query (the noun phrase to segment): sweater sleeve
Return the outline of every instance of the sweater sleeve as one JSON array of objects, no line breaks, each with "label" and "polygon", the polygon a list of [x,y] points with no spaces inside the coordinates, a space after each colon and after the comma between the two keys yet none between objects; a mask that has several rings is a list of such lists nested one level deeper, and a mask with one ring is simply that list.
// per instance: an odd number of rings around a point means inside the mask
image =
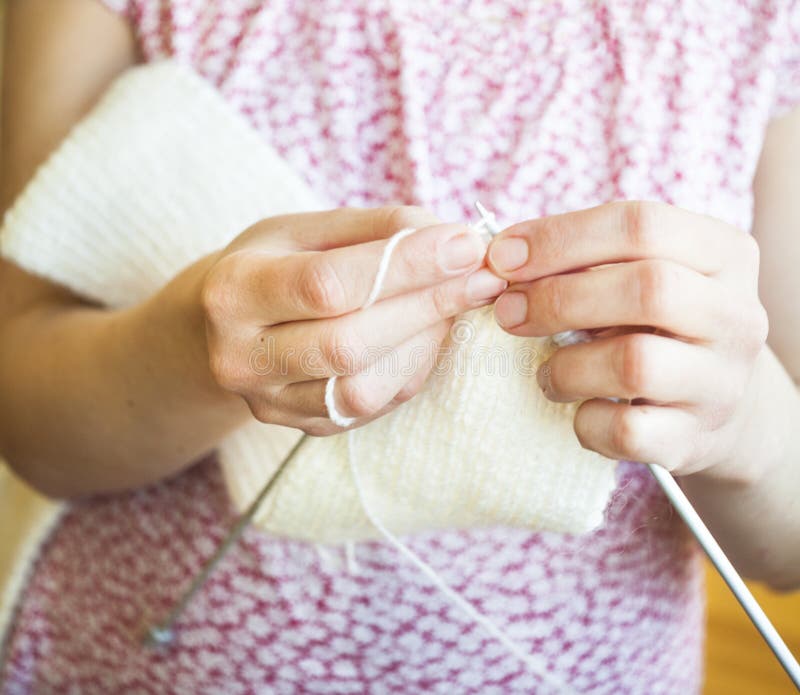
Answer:
[{"label": "sweater sleeve", "polygon": [[779,43],[777,57],[775,89],[770,117],[776,118],[786,114],[795,107],[800,106],[800,0],[791,0],[787,9],[785,18],[782,23],[781,32],[782,39]]}]

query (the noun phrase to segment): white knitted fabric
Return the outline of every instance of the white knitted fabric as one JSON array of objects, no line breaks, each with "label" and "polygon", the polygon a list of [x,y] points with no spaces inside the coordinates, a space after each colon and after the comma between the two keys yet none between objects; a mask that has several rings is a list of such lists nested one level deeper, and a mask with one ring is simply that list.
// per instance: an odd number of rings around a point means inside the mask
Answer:
[{"label": "white knitted fabric", "polygon": [[[135,304],[156,291],[187,264],[223,246],[260,217],[328,208],[212,87],[186,69],[170,62],[134,68],[121,77],[41,168],[5,218],[0,243],[3,256],[86,297],[115,308]],[[549,341],[513,338],[498,328],[489,307],[463,316],[455,324],[451,347],[420,395],[385,417],[353,432],[352,444],[363,484],[384,525],[398,536],[425,530],[500,525],[583,533],[602,524],[604,507],[615,484],[614,463],[580,447],[571,427],[576,406],[547,402],[535,381],[536,368],[549,353]],[[362,510],[350,471],[345,434],[307,440],[268,497],[255,521],[270,533],[320,542],[336,542],[380,536]],[[299,437],[297,430],[252,422],[221,442],[219,453],[230,495],[239,510],[246,507]]]}]

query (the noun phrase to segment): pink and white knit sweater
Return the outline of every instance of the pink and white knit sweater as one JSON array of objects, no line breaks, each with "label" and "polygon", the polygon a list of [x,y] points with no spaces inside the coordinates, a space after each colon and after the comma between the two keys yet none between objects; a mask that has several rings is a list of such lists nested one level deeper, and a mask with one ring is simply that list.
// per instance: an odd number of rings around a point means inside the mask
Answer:
[{"label": "pink and white knit sweater", "polygon": [[[658,199],[750,228],[751,182],[767,121],[800,102],[800,3],[788,0],[755,0],[721,3],[704,0],[472,0],[106,0],[133,23],[146,61],[174,55],[207,78],[320,194],[343,205],[373,206],[400,202],[424,205],[446,220],[465,220],[476,197],[508,221],[562,212],[621,198]],[[359,574],[349,573],[337,555],[325,556],[303,543],[270,539],[252,529],[211,579],[179,624],[178,642],[170,652],[148,651],[133,638],[147,615],[162,615],[216,546],[232,515],[216,463],[209,459],[170,481],[137,492],[85,501],[69,511],[43,549],[18,611],[0,681],[3,693],[500,693],[549,692],[513,656],[455,609],[388,545],[378,542],[359,545]],[[696,548],[647,473],[635,464],[623,463],[603,529],[579,538],[498,528],[417,536],[409,546],[442,573],[443,578],[579,693],[697,693],[702,676],[703,578]]]}]

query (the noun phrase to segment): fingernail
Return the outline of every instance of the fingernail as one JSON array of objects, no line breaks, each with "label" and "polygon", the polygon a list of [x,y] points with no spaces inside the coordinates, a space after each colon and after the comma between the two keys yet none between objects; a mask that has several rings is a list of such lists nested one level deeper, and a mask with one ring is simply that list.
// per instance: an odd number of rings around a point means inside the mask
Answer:
[{"label": "fingernail", "polygon": [[467,268],[479,262],[485,253],[484,245],[475,233],[463,233],[455,236],[443,244],[440,251],[440,266],[447,271],[455,271]]},{"label": "fingernail", "polygon": [[528,244],[524,239],[517,237],[504,238],[492,243],[489,248],[489,260],[492,267],[500,272],[510,272],[519,268],[527,262],[529,255],[529,249]]},{"label": "fingernail", "polygon": [[526,321],[527,317],[528,305],[527,297],[524,293],[518,292],[511,292],[502,295],[497,301],[495,305],[495,315],[496,319],[501,326],[505,328],[512,328]]},{"label": "fingernail", "polygon": [[481,269],[468,277],[466,285],[466,294],[468,301],[473,302],[483,301],[499,296],[506,288],[508,283],[504,280],[499,278],[487,269]]}]

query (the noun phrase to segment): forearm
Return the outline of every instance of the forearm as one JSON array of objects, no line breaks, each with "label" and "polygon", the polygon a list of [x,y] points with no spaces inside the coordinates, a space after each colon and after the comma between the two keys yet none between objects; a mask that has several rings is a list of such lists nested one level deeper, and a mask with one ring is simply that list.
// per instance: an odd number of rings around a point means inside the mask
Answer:
[{"label": "forearm", "polygon": [[214,258],[205,258],[183,272],[157,295],[132,309],[113,311],[83,306],[43,304],[17,314],[2,326],[0,342],[0,442],[3,454],[16,471],[48,494],[70,496],[147,484],[176,472],[211,449],[229,431],[248,417],[248,409],[240,398],[220,390],[209,373],[199,296],[203,275]]},{"label": "forearm", "polygon": [[[766,581],[778,588],[791,589],[800,586],[800,393],[772,351],[765,347],[757,362],[746,399],[748,405],[738,423],[738,435],[730,460],[704,472],[681,478],[681,484],[700,514],[740,571],[752,578]],[[742,472],[739,482],[723,481],[718,471],[722,468]]]}]

